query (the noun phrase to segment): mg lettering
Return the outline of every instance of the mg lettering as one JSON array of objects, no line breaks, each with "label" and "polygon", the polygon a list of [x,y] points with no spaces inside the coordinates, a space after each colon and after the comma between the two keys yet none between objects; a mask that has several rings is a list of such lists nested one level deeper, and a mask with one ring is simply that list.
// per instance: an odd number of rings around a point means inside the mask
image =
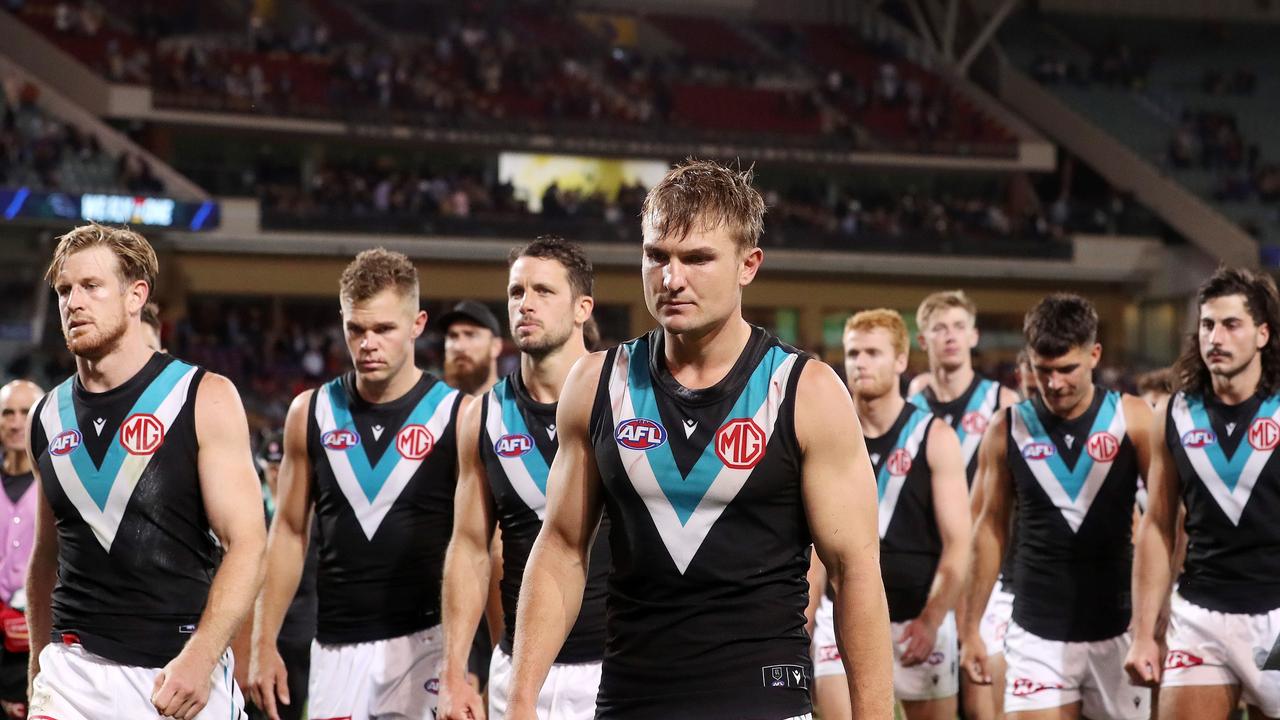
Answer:
[{"label": "mg lettering", "polygon": [[1120,443],[1115,436],[1107,432],[1097,432],[1092,435],[1087,442],[1086,449],[1090,456],[1097,462],[1111,462],[1118,453]]},{"label": "mg lettering", "polygon": [[132,455],[147,455],[152,454],[162,445],[164,438],[164,426],[153,414],[133,414],[121,425],[120,434],[120,441],[123,447]]},{"label": "mg lettering", "polygon": [[402,457],[412,460],[422,460],[430,454],[434,447],[434,438],[424,425],[418,424],[410,424],[401,429],[396,438],[396,449]]},{"label": "mg lettering", "polygon": [[975,412],[969,412],[964,415],[961,421],[961,426],[965,433],[971,435],[980,435],[984,433],[987,427],[988,423],[987,419],[981,413]]},{"label": "mg lettering", "polygon": [[726,467],[737,469],[750,469],[755,467],[764,455],[767,441],[764,431],[751,418],[738,418],[727,423],[718,430],[715,437],[715,451]]},{"label": "mg lettering", "polygon": [[1259,418],[1251,424],[1248,433],[1248,441],[1254,449],[1261,451],[1269,451],[1275,449],[1280,443],[1280,425],[1268,417],[1266,418]]},{"label": "mg lettering", "polygon": [[909,453],[903,448],[898,448],[891,454],[886,462],[886,466],[890,474],[894,476],[904,476],[908,474],[912,466],[912,459]]}]

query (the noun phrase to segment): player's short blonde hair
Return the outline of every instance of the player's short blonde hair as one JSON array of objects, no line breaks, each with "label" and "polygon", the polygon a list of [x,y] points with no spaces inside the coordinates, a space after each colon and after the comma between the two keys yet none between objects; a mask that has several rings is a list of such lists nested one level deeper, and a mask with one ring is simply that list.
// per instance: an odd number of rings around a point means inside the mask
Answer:
[{"label": "player's short blonde hair", "polygon": [[976,305],[963,291],[957,290],[935,292],[925,297],[917,309],[916,316],[917,325],[922,329],[926,328],[932,315],[943,310],[958,308],[965,310],[972,320],[976,320]]},{"label": "player's short blonde hair", "polygon": [[340,280],[340,299],[347,302],[361,302],[369,299],[387,289],[393,289],[402,296],[418,302],[419,292],[419,282],[416,268],[404,254],[379,247],[363,251],[345,268]]},{"label": "player's short blonde hair", "polygon": [[877,329],[884,329],[890,334],[895,353],[899,355],[908,354],[909,344],[907,327],[900,313],[890,309],[880,308],[858,312],[847,319],[844,330],[845,334],[855,331],[865,331]]},{"label": "player's short blonde hair", "polygon": [[118,228],[92,222],[73,229],[60,237],[45,277],[51,287],[70,256],[80,251],[100,246],[108,248],[117,259],[119,275],[124,282],[129,283],[141,280],[147,283],[149,294],[154,292],[159,269],[157,256],[151,245],[140,233],[124,228]]}]

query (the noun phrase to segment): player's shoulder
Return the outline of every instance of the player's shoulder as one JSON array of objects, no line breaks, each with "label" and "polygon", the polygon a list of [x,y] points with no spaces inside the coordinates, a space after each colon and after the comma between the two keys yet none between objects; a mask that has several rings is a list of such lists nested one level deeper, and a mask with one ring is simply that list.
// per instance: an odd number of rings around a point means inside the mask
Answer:
[{"label": "player's shoulder", "polygon": [[907,397],[912,398],[923,393],[926,389],[930,387],[933,379],[931,372],[924,372],[913,377],[908,386],[907,391]]}]

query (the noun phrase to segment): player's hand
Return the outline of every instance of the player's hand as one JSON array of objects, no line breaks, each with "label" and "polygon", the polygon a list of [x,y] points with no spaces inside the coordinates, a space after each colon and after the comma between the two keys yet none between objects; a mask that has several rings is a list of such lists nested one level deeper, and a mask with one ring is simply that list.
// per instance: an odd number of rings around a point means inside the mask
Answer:
[{"label": "player's hand", "polygon": [[451,678],[442,677],[436,712],[437,720],[486,720],[485,705],[483,698],[468,681],[455,675]]},{"label": "player's hand", "polygon": [[922,618],[918,617],[907,623],[902,634],[897,640],[898,645],[902,648],[900,663],[905,667],[917,666],[927,660],[932,653],[936,642],[937,627]]},{"label": "player's hand", "polygon": [[260,646],[256,644],[250,654],[249,675],[247,689],[250,700],[271,720],[280,720],[277,705],[277,697],[283,705],[290,705],[291,699],[289,695],[287,670],[276,646],[272,644]]},{"label": "player's hand", "polygon": [[170,717],[179,720],[192,720],[206,706],[211,690],[213,670],[216,664],[199,657],[188,648],[184,650],[159,672],[154,682],[151,700],[161,717]]},{"label": "player's hand", "polygon": [[991,685],[992,681],[989,670],[989,660],[986,649],[986,645],[979,633],[975,633],[970,637],[966,637],[961,644],[961,668],[966,672],[973,683],[980,685]]},{"label": "player's hand", "polygon": [[1164,659],[1164,654],[1159,645],[1153,638],[1145,637],[1135,634],[1124,663],[1124,667],[1129,676],[1130,684],[1146,687],[1159,687]]}]

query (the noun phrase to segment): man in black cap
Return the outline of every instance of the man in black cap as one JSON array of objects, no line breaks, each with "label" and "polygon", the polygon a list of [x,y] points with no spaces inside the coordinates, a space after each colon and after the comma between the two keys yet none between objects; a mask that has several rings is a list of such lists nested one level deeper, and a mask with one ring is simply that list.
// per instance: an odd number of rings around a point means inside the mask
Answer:
[{"label": "man in black cap", "polygon": [[[319,541],[317,523],[311,523],[311,537],[298,591],[288,609],[277,639],[277,646],[287,669],[288,694],[291,700],[289,705],[277,704],[277,711],[281,720],[301,720],[308,695],[311,644],[316,634],[318,605],[316,586]],[[260,445],[256,460],[262,476],[267,524],[275,512],[275,499],[278,489],[278,473],[284,454],[282,433],[278,431],[266,436]],[[244,687],[249,666],[248,659],[250,638],[253,622],[246,622],[233,647],[236,656],[246,660],[235,665],[239,683]],[[264,720],[268,715],[248,701],[246,709],[251,720]]]},{"label": "man in black cap", "polygon": [[472,300],[462,300],[440,319],[440,326],[446,334],[444,378],[447,384],[467,394],[478,395],[487,391],[498,382],[497,360],[502,350],[502,333],[495,315],[482,303]]}]

